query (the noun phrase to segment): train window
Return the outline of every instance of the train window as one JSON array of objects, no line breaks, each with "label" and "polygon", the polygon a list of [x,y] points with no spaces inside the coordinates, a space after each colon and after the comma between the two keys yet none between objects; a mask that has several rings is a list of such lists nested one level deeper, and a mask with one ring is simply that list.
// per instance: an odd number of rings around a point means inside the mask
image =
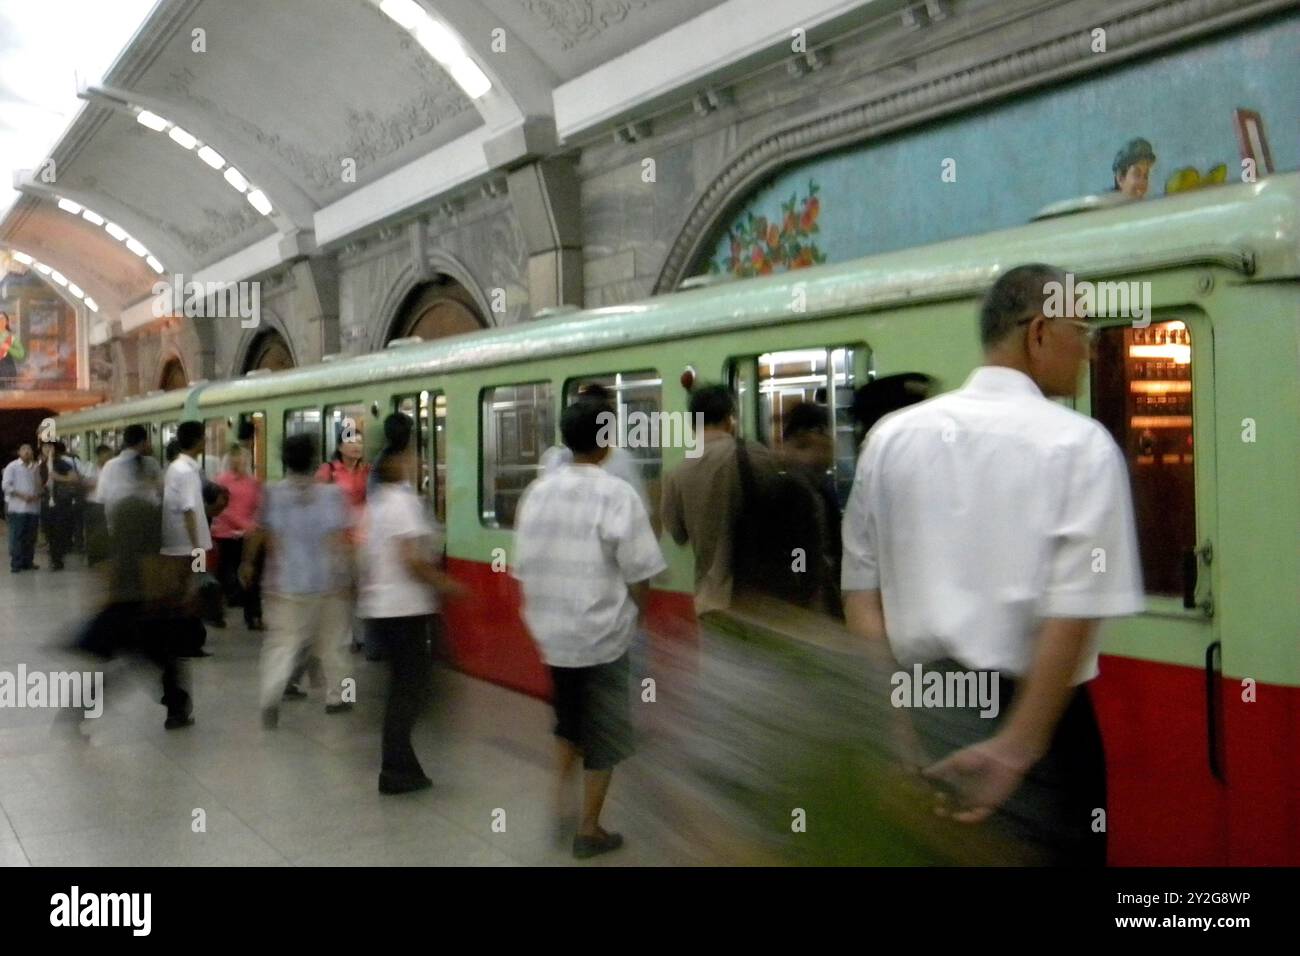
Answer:
[{"label": "train window", "polygon": [[663,443],[658,434],[662,401],[662,378],[656,370],[642,370],[576,378],[566,381],[564,394],[566,405],[575,402],[581,393],[593,386],[599,386],[606,390],[616,410],[619,445],[631,455],[637,467],[649,498],[648,505],[651,516],[658,516]]},{"label": "train window", "polygon": [[513,528],[516,507],[524,489],[539,473],[541,454],[554,440],[555,430],[552,388],[549,382],[487,388],[482,392],[482,462],[481,519],[488,527]]},{"label": "train window", "polygon": [[1172,595],[1182,593],[1182,553],[1196,545],[1196,523],[1193,448],[1193,397],[1191,332],[1182,321],[1167,321],[1140,328],[1118,326],[1101,329],[1091,372],[1092,415],[1107,428],[1123,451],[1129,468],[1145,586],[1149,594]]},{"label": "train window", "polygon": [[355,441],[364,444],[365,408],[363,404],[355,403],[344,405],[326,407],[325,414],[326,423],[324,457],[327,462],[331,459],[340,444],[350,441]]},{"label": "train window", "polygon": [[[75,457],[82,457],[82,450],[83,442],[81,433],[76,433],[69,436],[67,440],[67,447],[70,454]],[[91,458],[93,458],[93,449],[91,449]]]},{"label": "train window", "polygon": [[834,348],[815,348],[778,351],[731,361],[729,377],[743,421],[746,411],[756,415],[758,439],[778,452],[782,444],[783,421],[793,407],[802,403],[812,403],[826,408],[833,431],[834,445],[832,471],[841,499],[845,501],[852,482],[857,450],[853,428],[852,405],[855,382],[854,364],[855,348],[847,346]]},{"label": "train window", "polygon": [[211,480],[215,479],[221,471],[225,455],[229,447],[227,422],[225,418],[214,418],[206,421],[204,426],[205,438],[201,464],[204,476]]},{"label": "train window", "polygon": [[319,409],[310,408],[285,411],[284,420],[284,437],[288,437],[300,434],[310,434],[320,441],[321,413]]},{"label": "train window", "polygon": [[241,413],[239,417],[239,429],[237,435],[241,444],[251,449],[252,459],[249,464],[251,472],[261,481],[265,481],[267,476],[266,420],[264,412]]}]

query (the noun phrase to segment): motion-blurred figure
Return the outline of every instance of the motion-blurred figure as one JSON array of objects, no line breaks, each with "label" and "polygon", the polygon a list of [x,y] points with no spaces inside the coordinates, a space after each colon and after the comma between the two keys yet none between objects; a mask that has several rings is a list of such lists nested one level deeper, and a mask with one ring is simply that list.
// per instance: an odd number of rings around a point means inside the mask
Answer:
[{"label": "motion-blurred figure", "polygon": [[[701,385],[692,391],[689,404],[692,422],[703,421],[702,452],[698,458],[687,458],[664,478],[661,508],[663,526],[678,545],[691,545],[695,561],[695,610],[697,615],[726,609],[731,605],[733,584],[732,563],[733,532],[741,504],[740,468],[738,464],[734,397],[725,385]],[[751,462],[770,469],[770,457],[760,445],[749,448]]]},{"label": "motion-blurred figure", "polygon": [[324,673],[327,713],[340,713],[352,707],[342,694],[347,662],[344,656],[350,609],[345,591],[350,553],[351,511],[340,488],[313,481],[312,470],[317,460],[316,438],[305,434],[286,437],[281,451],[286,477],[268,488],[261,517],[261,530],[252,529],[244,545],[239,575],[246,587],[251,586],[265,547],[266,557],[266,608],[270,626],[262,645],[260,701],[263,723],[270,730],[278,726],[280,701],[300,655],[310,646]]},{"label": "motion-blurred figure", "polygon": [[571,776],[580,758],[585,768],[581,817],[573,844],[573,854],[582,859],[619,848],[624,840],[600,827],[600,815],[615,766],[632,752],[628,652],[649,593],[649,579],[666,568],[644,506],[632,486],[599,467],[610,449],[598,446],[599,417],[607,407],[601,400],[582,400],[564,410],[560,432],[574,460],[526,489],[517,514],[515,575],[523,586],[523,617],[551,672],[559,754],[557,811],[563,821],[571,799]]},{"label": "motion-blurred figure", "polygon": [[[942,707],[916,706],[919,695],[890,696],[901,716],[907,706],[922,740],[900,742],[901,752],[917,743],[942,759],[925,770],[927,777],[949,791],[941,809],[959,823],[989,823],[1014,838],[1036,863],[1104,864],[1107,838],[1095,821],[1106,805],[1104,754],[1085,682],[1097,675],[1097,619],[1141,611],[1143,599],[1127,472],[1122,455],[1103,425],[1050,400],[1074,395],[1090,353],[1088,323],[1043,315],[1048,283],[1065,281],[1062,272],[1044,264],[1013,268],[997,280],[984,302],[979,322],[985,360],[960,390],[890,416],[871,431],[859,462],[844,527],[843,587],[848,624],[868,641],[882,672],[910,678],[916,664],[943,677],[997,681],[999,705],[986,710],[946,698]],[[1104,555],[1105,573],[1098,573],[1097,555]]]},{"label": "motion-blurred figure", "polygon": [[819,585],[813,604],[836,618],[842,615],[839,594],[840,542],[841,511],[834,478],[831,472],[835,451],[830,412],[826,406],[808,402],[800,402],[786,412],[783,423],[781,456],[786,469],[804,483],[815,504],[812,510],[818,544],[817,553],[808,556],[809,561],[817,560],[820,565],[817,575]]},{"label": "motion-blurred figure", "polygon": [[61,571],[65,568],[64,559],[72,546],[72,526],[77,508],[81,479],[62,441],[44,443],[41,467],[44,490],[41,505],[41,519],[49,549],[51,571]]},{"label": "motion-blurred figure", "polygon": [[916,371],[880,377],[854,390],[852,413],[854,419],[856,444],[860,446],[870,430],[885,415],[929,398],[937,385],[931,376]]},{"label": "motion-blurred figure", "polygon": [[438,567],[439,538],[411,484],[414,477],[414,454],[409,445],[401,451],[389,449],[377,462],[378,484],[366,507],[362,537],[364,544],[359,614],[367,623],[369,640],[379,647],[390,665],[390,681],[383,728],[382,763],[378,790],[385,794],[399,794],[429,788],[433,782],[425,775],[411,742],[411,732],[429,697],[432,680],[431,640],[441,645],[443,632],[439,593],[453,597],[461,593],[461,587]]},{"label": "motion-blurred figure", "polygon": [[107,525],[105,511],[100,494],[100,479],[104,469],[113,456],[112,449],[107,445],[101,444],[95,448],[95,460],[86,462],[81,475],[86,486],[84,521],[84,534],[87,565],[93,566],[108,556]]}]

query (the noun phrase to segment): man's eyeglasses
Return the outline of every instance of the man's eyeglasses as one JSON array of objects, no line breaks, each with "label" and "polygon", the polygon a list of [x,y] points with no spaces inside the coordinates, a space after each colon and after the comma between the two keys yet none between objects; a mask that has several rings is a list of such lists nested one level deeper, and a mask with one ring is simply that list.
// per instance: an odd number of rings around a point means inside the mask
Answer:
[{"label": "man's eyeglasses", "polygon": [[[1083,338],[1090,344],[1095,342],[1100,332],[1100,328],[1088,322],[1082,320],[1048,317],[1044,317],[1049,321],[1061,321],[1074,327],[1081,332]],[[1038,313],[1018,321],[1017,325],[1025,325],[1032,322]]]}]

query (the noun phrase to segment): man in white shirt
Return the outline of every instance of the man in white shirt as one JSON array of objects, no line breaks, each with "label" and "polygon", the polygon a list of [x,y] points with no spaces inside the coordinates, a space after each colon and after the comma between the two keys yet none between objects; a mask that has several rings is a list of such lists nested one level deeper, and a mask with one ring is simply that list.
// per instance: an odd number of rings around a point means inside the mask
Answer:
[{"label": "man in white shirt", "polygon": [[213,547],[205,512],[202,471],[197,459],[204,446],[204,430],[201,421],[182,422],[176,435],[180,444],[180,455],[167,467],[163,483],[163,514],[161,555],[192,560],[194,550],[208,551]]},{"label": "man in white shirt", "polygon": [[[1050,400],[1074,395],[1088,359],[1091,329],[1084,320],[1044,315],[1049,283],[1065,281],[1061,271],[1041,264],[1012,268],[994,284],[981,310],[980,331],[986,358],[963,388],[885,417],[866,438],[845,519],[842,580],[848,624],[868,642],[882,672],[893,670],[896,690],[916,667],[997,680],[1002,708],[963,708],[946,699],[938,713],[898,711],[904,732],[913,722],[921,732],[942,717],[947,741],[930,749],[954,751],[924,771],[956,801],[941,812],[962,823],[989,821],[1040,862],[1103,864],[1106,834],[1095,832],[1096,811],[1105,809],[1105,766],[1099,733],[1084,683],[1097,675],[1097,619],[1140,612],[1144,604],[1128,477],[1122,453],[1101,424]],[[914,693],[891,697],[897,707],[917,707]]]},{"label": "man in white shirt", "polygon": [[632,752],[628,692],[629,648],[649,592],[649,579],[666,567],[643,504],[630,485],[599,467],[610,449],[599,445],[600,416],[606,407],[598,400],[581,399],[562,413],[561,432],[574,460],[526,489],[517,513],[514,575],[522,583],[524,620],[551,671],[559,753],[558,806],[563,820],[568,781],[580,755],[585,767],[582,814],[572,851],[578,859],[618,849],[623,837],[600,828],[599,818],[615,765]]},{"label": "man in white shirt", "polygon": [[18,458],[10,462],[4,469],[2,483],[5,499],[11,573],[18,573],[24,570],[38,570],[34,560],[41,507],[42,485],[38,465],[35,461],[32,444],[24,443],[18,449]]},{"label": "man in white shirt", "polygon": [[142,425],[130,425],[124,430],[122,451],[102,465],[90,500],[101,505],[104,509],[109,528],[113,529],[113,511],[126,497],[139,497],[156,505],[160,503],[161,467],[149,453],[148,430]]},{"label": "man in white shirt", "polygon": [[178,425],[177,436],[180,452],[167,468],[163,481],[161,543],[160,553],[169,565],[166,584],[174,617],[168,625],[173,633],[160,632],[155,638],[159,642],[170,640],[161,652],[165,692],[163,703],[168,707],[167,730],[185,727],[193,723],[191,702],[188,692],[181,685],[175,657],[179,634],[194,638],[201,645],[202,628],[189,601],[198,552],[206,552],[213,547],[204,504],[202,472],[197,457],[203,449],[205,438],[203,422],[187,421]]}]

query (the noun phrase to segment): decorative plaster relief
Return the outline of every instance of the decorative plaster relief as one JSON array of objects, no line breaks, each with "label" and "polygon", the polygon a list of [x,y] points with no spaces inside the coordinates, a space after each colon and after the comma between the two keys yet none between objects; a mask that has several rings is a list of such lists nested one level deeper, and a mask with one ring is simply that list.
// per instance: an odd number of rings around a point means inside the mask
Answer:
[{"label": "decorative plaster relief", "polygon": [[[197,76],[188,67],[172,72],[169,77],[176,94],[218,119],[220,125],[229,127],[276,156],[298,176],[322,191],[335,190],[340,186],[340,156],[355,159],[359,168],[374,164],[433,131],[441,124],[474,108],[450,77],[419,50],[420,55],[408,57],[402,65],[414,74],[403,86],[411,91],[407,99],[390,112],[348,107],[344,119],[339,125],[345,132],[330,152],[324,153],[303,147],[290,136],[265,131],[262,127],[193,90]],[[415,45],[412,40],[402,40],[404,52]]]},{"label": "decorative plaster relief", "polygon": [[633,10],[642,10],[652,5],[655,0],[519,0],[523,8],[546,23],[549,29],[560,39],[562,48],[566,50],[596,39],[613,26],[626,20]]}]

